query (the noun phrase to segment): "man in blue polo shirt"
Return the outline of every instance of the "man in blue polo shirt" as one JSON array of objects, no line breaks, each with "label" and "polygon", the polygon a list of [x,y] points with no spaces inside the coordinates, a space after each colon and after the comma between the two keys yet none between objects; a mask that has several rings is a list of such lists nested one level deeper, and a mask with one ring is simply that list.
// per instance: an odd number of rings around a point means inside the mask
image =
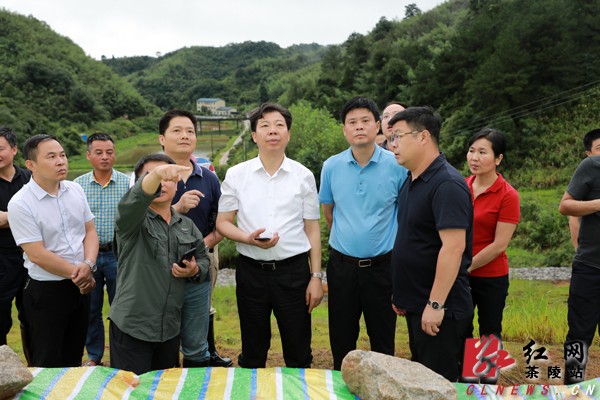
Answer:
[{"label": "man in blue polo shirt", "polygon": [[439,151],[438,144],[441,120],[431,107],[411,107],[394,115],[389,123],[392,127],[389,145],[399,163],[410,170],[399,194],[398,228],[392,256],[393,282],[393,307],[398,314],[406,316],[412,360],[421,363],[451,381],[456,381],[460,375],[460,368],[467,330],[474,314],[467,270],[471,263],[472,245],[472,225],[473,213],[470,193],[464,179]]},{"label": "man in blue polo shirt", "polygon": [[370,98],[356,97],[346,103],[341,112],[341,119],[345,136],[350,145],[348,149],[326,160],[321,173],[320,200],[326,220],[331,231],[329,240],[330,252],[327,267],[329,298],[329,330],[335,370],[339,370],[343,359],[348,352],[355,349],[360,329],[359,324],[360,316],[364,315],[372,351],[394,355],[396,316],[390,305],[392,291],[390,259],[396,231],[397,200],[398,192],[407,174],[406,169],[397,165],[392,154],[376,145],[375,139],[380,126],[380,116],[376,105]]}]

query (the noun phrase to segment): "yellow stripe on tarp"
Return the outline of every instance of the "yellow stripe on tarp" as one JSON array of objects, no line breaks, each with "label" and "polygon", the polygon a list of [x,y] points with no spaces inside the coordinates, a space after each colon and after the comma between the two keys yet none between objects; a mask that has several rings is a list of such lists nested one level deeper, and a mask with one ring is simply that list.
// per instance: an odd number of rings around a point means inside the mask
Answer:
[{"label": "yellow stripe on tarp", "polygon": [[46,399],[50,400],[57,399],[64,400],[75,394],[79,391],[78,386],[82,377],[86,372],[88,368],[69,368],[56,383],[52,389],[47,395]]},{"label": "yellow stripe on tarp", "polygon": [[139,384],[139,377],[134,373],[129,371],[120,370],[114,375],[108,375],[103,383],[103,388],[98,388],[101,392],[100,400],[127,399],[136,386]]},{"label": "yellow stripe on tarp", "polygon": [[328,399],[330,396],[326,383],[326,375],[324,370],[310,369],[305,369],[305,378],[307,385],[307,394],[310,399]]},{"label": "yellow stripe on tarp", "polygon": [[256,369],[256,391],[255,393],[256,397],[251,397],[251,399],[260,399],[271,400],[280,398],[281,394],[278,395],[276,387],[276,369],[261,369]]},{"label": "yellow stripe on tarp", "polygon": [[205,393],[205,399],[224,399],[227,385],[228,381],[228,376],[229,368],[210,368],[210,382]]},{"label": "yellow stripe on tarp", "polygon": [[154,394],[155,398],[166,399],[172,398],[176,391],[182,374],[182,370],[178,368],[174,368],[172,369],[168,369],[163,372],[157,385]]}]

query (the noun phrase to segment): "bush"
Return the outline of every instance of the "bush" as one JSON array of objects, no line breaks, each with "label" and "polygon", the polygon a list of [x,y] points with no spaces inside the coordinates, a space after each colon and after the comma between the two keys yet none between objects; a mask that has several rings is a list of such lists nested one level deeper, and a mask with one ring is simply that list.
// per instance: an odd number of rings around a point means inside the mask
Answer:
[{"label": "bush", "polygon": [[236,244],[234,241],[224,238],[219,244],[219,268],[236,268],[236,260],[238,256],[238,253],[236,249]]}]

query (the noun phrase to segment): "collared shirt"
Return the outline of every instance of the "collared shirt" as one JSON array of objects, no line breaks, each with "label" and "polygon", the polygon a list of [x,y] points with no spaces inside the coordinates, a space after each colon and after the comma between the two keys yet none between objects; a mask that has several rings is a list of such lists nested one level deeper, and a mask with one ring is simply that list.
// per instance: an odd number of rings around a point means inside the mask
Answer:
[{"label": "collared shirt", "polygon": [[[567,188],[567,192],[576,200],[585,201],[600,199],[600,156],[590,156],[583,160],[577,168]],[[600,268],[600,213],[598,211],[581,217],[581,221],[578,239],[578,248],[574,260],[595,268]]]},{"label": "collared shirt", "polygon": [[351,148],[331,157],[324,163],[321,174],[321,183],[319,195],[320,203],[333,204],[333,223],[329,240],[330,246],[345,255],[362,258],[369,258],[387,253],[392,249],[397,229],[397,218],[398,202],[398,192],[407,175],[407,170],[398,164],[393,154],[375,145],[375,150],[370,160],[364,167],[360,166],[353,157]]},{"label": "collared shirt", "polygon": [[[473,211],[474,215],[473,224],[473,255],[477,254],[495,240],[496,229],[498,222],[508,223],[518,225],[520,218],[520,205],[518,193],[509,183],[505,181],[501,174],[497,173],[497,180],[475,199],[472,187],[475,175],[465,178],[473,199]],[[481,267],[472,271],[470,276],[487,277],[497,277],[507,275],[509,271],[508,261],[505,250],[498,257]]]},{"label": "collared shirt", "polygon": [[257,157],[230,168],[221,187],[222,193],[219,203],[219,212],[237,211],[237,226],[245,232],[252,232],[260,228],[267,228],[261,237],[269,237],[277,231],[280,239],[275,247],[265,249],[241,243],[236,244],[239,253],[256,260],[282,260],[308,251],[311,247],[304,229],[304,220],[318,220],[320,216],[319,205],[315,179],[312,173],[300,163],[285,157],[279,169],[271,177],[265,170],[260,159]]},{"label": "collared shirt", "polygon": [[[10,200],[30,179],[31,175],[30,171],[21,168],[14,164],[15,174],[10,182],[0,178],[0,211],[7,211],[8,204]],[[10,227],[8,228],[0,228],[0,252],[9,252],[13,253],[20,252],[20,248],[16,244],[11,231]]]},{"label": "collared shirt", "polygon": [[87,173],[76,178],[74,182],[78,183],[83,189],[86,195],[90,208],[95,216],[95,221],[94,221],[100,244],[112,243],[114,231],[114,224],[117,210],[117,206],[121,198],[127,191],[129,187],[129,178],[124,174],[113,169],[110,179],[107,184],[103,186],[95,179],[93,171]]},{"label": "collared shirt", "polygon": [[200,231],[205,237],[215,229],[214,224],[218,210],[218,204],[221,194],[220,183],[218,177],[208,169],[200,166],[194,162],[190,162],[193,166],[193,171],[185,182],[179,181],[177,187],[177,191],[171,204],[176,204],[185,192],[192,190],[198,190],[204,194],[199,203],[196,207],[190,209],[185,215],[193,221]]},{"label": "collared shirt", "polygon": [[403,205],[398,212],[398,230],[392,256],[393,288],[393,302],[397,307],[413,313],[422,313],[427,303],[435,278],[439,254],[442,244],[439,231],[449,229],[465,229],[465,249],[462,256],[458,274],[445,302],[446,317],[456,319],[467,318],[473,314],[473,306],[469,285],[467,269],[471,262],[472,236],[472,205],[470,193],[465,181],[458,171],[447,162],[444,155],[440,154],[413,182],[410,172],[402,187],[399,196],[399,202]]},{"label": "collared shirt", "polygon": [[[38,185],[32,178],[22,189],[13,196],[8,206],[10,226],[17,244],[29,243],[42,241],[45,248],[69,262],[75,264],[84,261],[84,249],[83,244],[86,234],[85,223],[94,218],[82,188],[73,182],[69,181],[60,181],[57,195],[51,195]],[[41,281],[57,281],[66,279],[51,273],[31,261],[25,252],[24,257],[24,266],[28,269],[29,277]]]},{"label": "collared shirt", "polygon": [[124,332],[138,339],[150,342],[163,342],[172,338],[179,334],[186,278],[175,278],[172,274],[172,264],[179,261],[188,250],[196,247],[195,258],[204,279],[208,271],[209,261],[201,234],[190,219],[177,213],[171,208],[172,216],[169,224],[159,215],[149,208],[152,201],[160,192],[160,186],[154,195],[146,195],[142,189],[142,178],[129,190],[119,203],[115,227],[116,237],[119,254],[115,297],[112,303],[109,318]]}]

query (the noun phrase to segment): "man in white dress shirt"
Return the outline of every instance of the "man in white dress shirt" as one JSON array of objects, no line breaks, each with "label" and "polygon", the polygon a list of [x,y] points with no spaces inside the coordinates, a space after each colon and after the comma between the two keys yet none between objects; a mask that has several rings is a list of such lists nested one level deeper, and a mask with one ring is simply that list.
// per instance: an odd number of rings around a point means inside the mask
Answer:
[{"label": "man in white dress shirt", "polygon": [[37,367],[80,367],[86,339],[90,300],[88,295],[96,285],[93,277],[96,267],[95,262],[99,247],[92,214],[82,188],[77,184],[66,180],[68,168],[67,158],[61,145],[52,135],[37,135],[28,139],[23,147],[27,168],[32,171],[32,178],[8,203],[8,217],[15,241],[24,251],[24,263],[29,275],[23,291],[23,306],[29,340],[29,365]]},{"label": "man in white dress shirt", "polygon": [[[290,138],[292,116],[288,110],[278,104],[266,103],[250,113],[252,137],[259,150],[258,157],[230,168],[222,184],[216,230],[237,243],[239,255],[236,272],[236,292],[242,340],[242,351],[238,358],[238,366],[246,368],[265,368],[271,336],[270,315],[274,312],[280,332],[286,367],[309,368],[312,362],[311,343],[311,310],[320,304],[323,294],[321,268],[321,252],[319,218],[319,203],[314,175],[307,168],[285,156],[285,150]],[[233,222],[237,213],[237,225]]]}]

